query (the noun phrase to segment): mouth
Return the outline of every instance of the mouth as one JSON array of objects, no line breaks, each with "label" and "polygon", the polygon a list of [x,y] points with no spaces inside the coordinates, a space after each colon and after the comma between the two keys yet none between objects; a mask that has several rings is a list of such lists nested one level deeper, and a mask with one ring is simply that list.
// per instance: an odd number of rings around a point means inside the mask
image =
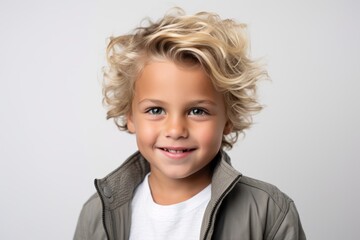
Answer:
[{"label": "mouth", "polygon": [[190,152],[195,150],[195,148],[160,148],[162,147],[158,148],[163,151],[168,152],[174,154],[178,154]]}]

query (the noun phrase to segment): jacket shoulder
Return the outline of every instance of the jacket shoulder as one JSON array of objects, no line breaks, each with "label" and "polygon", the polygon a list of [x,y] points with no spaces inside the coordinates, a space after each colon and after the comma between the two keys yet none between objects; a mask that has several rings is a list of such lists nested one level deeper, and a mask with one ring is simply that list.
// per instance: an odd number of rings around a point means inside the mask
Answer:
[{"label": "jacket shoulder", "polygon": [[298,214],[293,200],[275,186],[271,184],[258,180],[244,176],[243,175],[239,181],[225,199],[218,221],[218,230],[216,234],[217,239],[226,239],[230,236],[241,236],[242,239],[246,239],[297,240],[302,240],[306,239],[304,234]]},{"label": "jacket shoulder", "polygon": [[99,195],[95,193],[84,203],[78,220],[77,226],[75,231],[74,240],[81,239],[106,239],[106,235],[104,229],[102,221],[102,204]]},{"label": "jacket shoulder", "polygon": [[255,179],[246,176],[242,176],[238,184],[238,186],[241,190],[241,194],[249,193],[253,196],[259,197],[253,200],[261,199],[273,202],[279,210],[283,212],[288,210],[289,204],[294,201],[291,198],[281,191],[275,186],[269,183]]},{"label": "jacket shoulder", "polygon": [[100,197],[99,197],[98,193],[94,193],[83,205],[83,207],[85,207],[90,206],[95,204],[96,205],[98,204],[96,203],[101,203]]}]

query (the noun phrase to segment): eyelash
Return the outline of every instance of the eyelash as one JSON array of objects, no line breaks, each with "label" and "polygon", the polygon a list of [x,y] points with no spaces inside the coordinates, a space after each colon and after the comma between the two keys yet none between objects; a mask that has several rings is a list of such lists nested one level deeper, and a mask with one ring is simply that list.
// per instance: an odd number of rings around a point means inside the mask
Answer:
[{"label": "eyelash", "polygon": [[[188,112],[189,115],[194,115],[198,116],[209,115],[208,111],[205,109],[198,107],[193,107],[195,108],[191,108]],[[153,115],[160,115],[164,113],[165,112],[163,108],[159,107],[151,107],[147,109],[146,109],[145,113],[147,113]],[[194,111],[198,111],[201,113],[194,113]],[[157,112],[154,112],[155,111]]]}]

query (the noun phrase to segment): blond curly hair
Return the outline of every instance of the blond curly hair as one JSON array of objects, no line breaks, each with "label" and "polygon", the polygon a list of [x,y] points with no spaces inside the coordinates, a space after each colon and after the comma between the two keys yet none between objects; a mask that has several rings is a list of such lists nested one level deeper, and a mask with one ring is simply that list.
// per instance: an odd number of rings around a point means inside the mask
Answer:
[{"label": "blond curly hair", "polygon": [[176,8],[166,14],[163,18],[156,22],[147,19],[147,25],[136,28],[132,34],[115,37],[111,37],[107,49],[107,56],[108,66],[104,68],[103,103],[108,108],[107,119],[113,118],[120,130],[128,130],[126,116],[131,110],[131,106],[134,93],[134,84],[145,65],[151,61],[164,60],[170,60],[176,63],[182,64],[190,61],[200,65],[211,79],[215,89],[223,94],[225,102],[227,116],[232,128],[231,133],[222,137],[222,147],[231,148],[243,131],[251,126],[253,114],[261,110],[262,106],[257,102],[256,86],[259,79],[267,77],[267,73],[260,64],[249,58],[249,42],[246,30],[246,25],[229,19],[221,19],[216,13],[200,12],[194,15],[186,15],[182,9]]}]

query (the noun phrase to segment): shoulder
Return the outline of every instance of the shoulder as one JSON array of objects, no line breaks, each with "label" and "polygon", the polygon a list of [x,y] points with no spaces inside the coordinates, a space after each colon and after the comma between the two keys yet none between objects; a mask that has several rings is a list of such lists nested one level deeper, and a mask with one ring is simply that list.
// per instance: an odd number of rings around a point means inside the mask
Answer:
[{"label": "shoulder", "polygon": [[263,201],[268,203],[269,202],[273,203],[279,211],[286,212],[289,205],[293,201],[291,198],[281,191],[275,186],[269,183],[265,182],[245,176],[242,177],[237,185],[234,190],[234,194],[241,194],[244,198],[244,195],[253,198],[253,201],[259,202]]},{"label": "shoulder", "polygon": [[83,207],[89,207],[100,204],[101,206],[101,201],[99,196],[98,193],[94,193],[83,205]]},{"label": "shoulder", "polygon": [[225,199],[225,207],[224,212],[229,210],[233,213],[239,212],[246,215],[248,218],[257,219],[261,222],[271,222],[284,217],[291,206],[293,200],[275,186],[271,184],[258,180],[244,176],[243,175],[239,181],[229,193]]},{"label": "shoulder", "polygon": [[75,233],[74,239],[105,239],[105,233],[102,222],[102,207],[101,200],[98,194],[95,193],[85,202],[82,208],[78,221]]},{"label": "shoulder", "polygon": [[261,236],[265,239],[306,239],[302,237],[295,236],[303,233],[299,217],[293,200],[275,186],[271,184],[258,180],[244,176],[240,180],[226,197],[222,206],[220,215],[222,219],[222,224],[230,226],[227,231],[234,231],[238,234],[248,233],[253,236]]},{"label": "shoulder", "polygon": [[84,204],[83,207],[83,211],[88,214],[91,215],[93,216],[91,217],[97,217],[97,215],[99,215],[101,216],[102,207],[101,202],[101,200],[98,193],[94,193]]},{"label": "shoulder", "polygon": [[243,176],[228,195],[226,199],[227,205],[231,206],[231,209],[237,209],[243,213],[244,211],[248,214],[248,218],[257,219],[262,222],[267,223],[275,223],[275,221],[281,221],[287,213],[293,202],[291,198],[281,191],[275,186],[271,184],[245,176]]}]

